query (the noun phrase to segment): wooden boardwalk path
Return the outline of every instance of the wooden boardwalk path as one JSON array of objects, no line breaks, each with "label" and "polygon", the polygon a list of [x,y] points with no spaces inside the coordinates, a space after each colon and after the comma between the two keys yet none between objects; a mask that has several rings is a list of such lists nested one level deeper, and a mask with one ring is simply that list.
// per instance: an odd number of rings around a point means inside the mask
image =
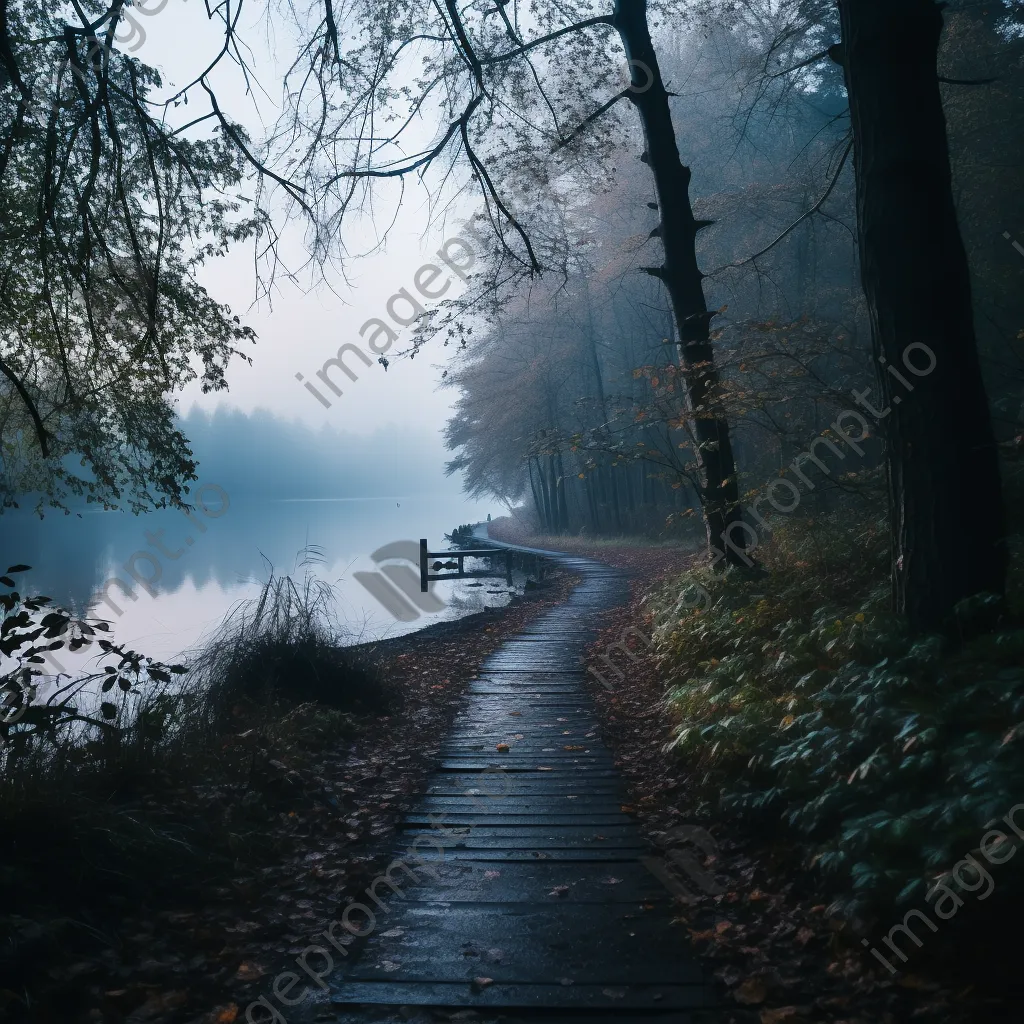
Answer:
[{"label": "wooden boardwalk path", "polygon": [[[476,1009],[480,1017],[536,1020],[686,1022],[692,1009],[712,1005],[712,990],[686,943],[685,930],[671,924],[671,896],[638,860],[650,851],[633,819],[621,809],[626,800],[612,756],[599,739],[596,711],[587,691],[581,656],[593,638],[598,612],[626,600],[625,574],[597,562],[560,555],[559,562],[582,580],[567,602],[545,613],[488,659],[471,688],[426,790],[398,834],[395,857],[414,865],[406,852],[414,843],[423,863],[393,874],[399,893],[382,884],[376,890],[388,913],[374,905],[376,924],[354,956],[332,976],[329,997],[316,1019],[352,1022],[385,1016]],[[350,919],[359,928],[366,919],[354,914]]]}]

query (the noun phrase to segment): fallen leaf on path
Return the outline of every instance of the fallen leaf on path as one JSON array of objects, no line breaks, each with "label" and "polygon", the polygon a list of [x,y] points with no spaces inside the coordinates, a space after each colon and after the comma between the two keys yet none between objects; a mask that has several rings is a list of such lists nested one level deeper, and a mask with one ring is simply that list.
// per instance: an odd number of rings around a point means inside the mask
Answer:
[{"label": "fallen leaf on path", "polygon": [[126,1018],[128,1024],[138,1024],[164,1017],[168,1012],[184,1005],[187,1001],[187,994],[182,991],[172,991],[165,993],[152,995]]},{"label": "fallen leaf on path", "polygon": [[225,1007],[216,1009],[212,1012],[212,1016],[209,1018],[210,1024],[233,1024],[238,1015],[239,1009],[237,1005],[233,1003]]},{"label": "fallen leaf on path", "polygon": [[787,1006],[776,1009],[762,1009],[760,1013],[760,1018],[761,1024],[780,1024],[780,1022],[794,1020],[798,1015],[798,1009],[794,1006]]},{"label": "fallen leaf on path", "polygon": [[621,999],[625,997],[626,993],[625,989],[618,989],[606,988],[602,990],[602,994],[612,999]]},{"label": "fallen leaf on path", "polygon": [[832,1007],[844,1009],[849,1006],[850,1001],[850,997],[846,995],[838,995],[830,997],[821,998],[817,1001],[817,1005],[824,1007]]},{"label": "fallen leaf on path", "polygon": [[493,979],[488,977],[474,977],[471,987],[475,990],[479,991],[493,984]]},{"label": "fallen leaf on path", "polygon": [[940,986],[936,983],[931,981],[919,975],[911,974],[907,974],[896,982],[902,987],[915,990],[926,991],[936,991]]},{"label": "fallen leaf on path", "polygon": [[762,979],[754,977],[746,979],[733,993],[735,1000],[743,1005],[753,1005],[763,1002],[767,996],[767,987]]},{"label": "fallen leaf on path", "polygon": [[728,988],[738,984],[742,976],[738,968],[733,965],[727,965],[713,972]]},{"label": "fallen leaf on path", "polygon": [[496,747],[497,751],[503,753],[509,752],[510,748],[509,744],[505,743],[499,743]]},{"label": "fallen leaf on path", "polygon": [[240,981],[251,981],[256,980],[267,973],[265,968],[254,962],[243,962],[239,967],[236,973],[235,978]]},{"label": "fallen leaf on path", "polygon": [[570,890],[570,886],[566,885],[555,886],[547,895],[559,897],[566,895]]}]

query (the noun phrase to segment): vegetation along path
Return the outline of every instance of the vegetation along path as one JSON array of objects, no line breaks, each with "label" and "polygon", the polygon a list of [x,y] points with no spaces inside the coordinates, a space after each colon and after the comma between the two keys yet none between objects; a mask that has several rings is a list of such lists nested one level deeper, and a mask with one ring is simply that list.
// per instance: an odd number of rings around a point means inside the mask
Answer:
[{"label": "vegetation along path", "polygon": [[[548,611],[491,655],[475,680],[425,792],[401,825],[395,855],[414,870],[392,872],[399,894],[382,884],[376,890],[388,912],[375,905],[376,925],[329,980],[329,1015],[322,1006],[318,1019],[358,1018],[371,1009],[479,1010],[481,1015],[587,1019],[690,1020],[689,1011],[710,1005],[713,992],[679,928],[672,926],[671,896],[639,860],[650,851],[633,820],[623,811],[623,785],[610,753],[598,737],[595,707],[588,696],[581,660],[600,612],[626,600],[625,574],[589,559],[560,555],[559,560],[582,580],[567,602]],[[353,926],[369,930],[362,910],[349,915]],[[406,852],[414,845],[420,862]]]}]

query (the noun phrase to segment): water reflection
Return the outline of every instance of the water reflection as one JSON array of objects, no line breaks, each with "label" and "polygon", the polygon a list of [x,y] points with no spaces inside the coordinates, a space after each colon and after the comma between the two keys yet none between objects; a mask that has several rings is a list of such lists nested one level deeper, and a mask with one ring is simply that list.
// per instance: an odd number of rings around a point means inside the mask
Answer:
[{"label": "water reflection", "polygon": [[486,603],[503,603],[504,584],[470,589],[467,585],[442,584],[436,592],[447,607],[414,622],[397,623],[352,576],[356,571],[377,569],[369,554],[390,541],[428,537],[433,548],[444,543],[442,535],[460,523],[482,519],[489,509],[446,496],[414,495],[359,499],[269,499],[232,493],[210,483],[196,492],[195,511],[164,510],[139,516],[118,512],[85,511],[80,514],[47,516],[43,521],[25,512],[4,513],[0,561],[27,563],[33,568],[26,576],[31,592],[46,594],[67,607],[110,620],[117,639],[156,657],[174,658],[215,625],[236,601],[253,595],[271,571],[292,572],[299,552],[315,544],[323,552],[317,575],[339,587],[339,614],[359,637],[368,638],[416,629],[426,622],[479,609]]}]

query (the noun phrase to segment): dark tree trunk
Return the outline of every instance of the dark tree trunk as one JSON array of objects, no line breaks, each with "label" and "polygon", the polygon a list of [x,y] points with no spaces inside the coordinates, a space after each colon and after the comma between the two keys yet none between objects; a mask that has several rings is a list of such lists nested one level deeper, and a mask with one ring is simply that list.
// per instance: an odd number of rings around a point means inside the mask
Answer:
[{"label": "dark tree trunk", "polygon": [[586,494],[592,531],[596,535],[600,530],[600,523],[597,500],[595,494],[594,481],[594,477],[592,473],[586,472],[584,483],[585,494]]},{"label": "dark tree trunk", "polygon": [[608,479],[615,525],[618,534],[623,534],[623,528],[616,473],[614,465],[608,465],[606,468]]},{"label": "dark tree trunk", "polygon": [[544,531],[550,533],[554,532],[554,522],[552,502],[547,473],[544,468],[542,459],[539,455],[536,459],[540,490],[543,508],[543,518],[542,527]]},{"label": "dark tree trunk", "polygon": [[543,524],[544,514],[540,496],[534,478],[534,471],[533,466],[534,460],[532,456],[528,458],[528,466],[531,490],[536,511],[538,516],[538,520],[543,530]]},{"label": "dark tree trunk", "polygon": [[[596,342],[596,334],[593,322],[592,308],[588,292],[587,311],[587,340],[602,419],[601,430],[602,437],[606,437],[607,426],[609,421],[603,378]],[[610,467],[606,467],[602,472],[602,487],[610,492],[610,497],[606,494],[605,500],[612,505],[616,529],[621,534],[622,528],[618,496],[613,472]]]},{"label": "dark tree trunk", "polygon": [[[978,592],[1004,592],[1007,552],[998,461],[976,346],[968,265],[953,203],[947,138],[936,67],[943,18],[934,0],[841,0],[843,55],[854,136],[862,278],[870,312],[874,350],[880,364],[881,397],[875,397],[886,442],[891,512],[894,605],[917,631],[945,626],[956,602]],[[923,376],[914,375],[930,365],[929,349],[934,353],[935,368]],[[895,369],[913,390],[891,374]]]},{"label": "dark tree trunk", "polygon": [[[694,218],[689,192],[691,172],[680,160],[668,99],[648,25],[646,0],[615,0],[613,21],[631,65],[632,88],[629,97],[640,115],[646,143],[646,159],[653,173],[661,218],[660,233],[664,250],[663,266],[646,269],[663,282],[669,294],[678,333],[681,363],[694,416],[694,430],[699,446],[697,454],[703,477],[702,503],[709,545],[721,546],[727,526],[741,517],[736,473],[728,425],[717,403],[718,378],[710,336],[710,324],[715,314],[708,310],[696,254],[695,237],[703,225]],[[739,564],[744,560],[731,548],[725,549],[729,561]],[[743,546],[742,532],[734,538],[736,547]]]},{"label": "dark tree trunk", "polygon": [[548,466],[546,475],[548,492],[548,499],[550,514],[550,527],[552,533],[558,533],[560,523],[557,492],[557,476],[556,472],[554,454],[550,452],[547,457]]},{"label": "dark tree trunk", "polygon": [[559,527],[562,532],[569,532],[569,518],[566,493],[566,485],[563,462],[560,450],[557,455],[557,469],[558,475],[556,489],[558,504]]},{"label": "dark tree trunk", "polygon": [[635,502],[633,484],[633,478],[635,474],[635,464],[626,463],[623,474],[623,487],[625,492],[626,502],[631,522],[635,519]]}]

